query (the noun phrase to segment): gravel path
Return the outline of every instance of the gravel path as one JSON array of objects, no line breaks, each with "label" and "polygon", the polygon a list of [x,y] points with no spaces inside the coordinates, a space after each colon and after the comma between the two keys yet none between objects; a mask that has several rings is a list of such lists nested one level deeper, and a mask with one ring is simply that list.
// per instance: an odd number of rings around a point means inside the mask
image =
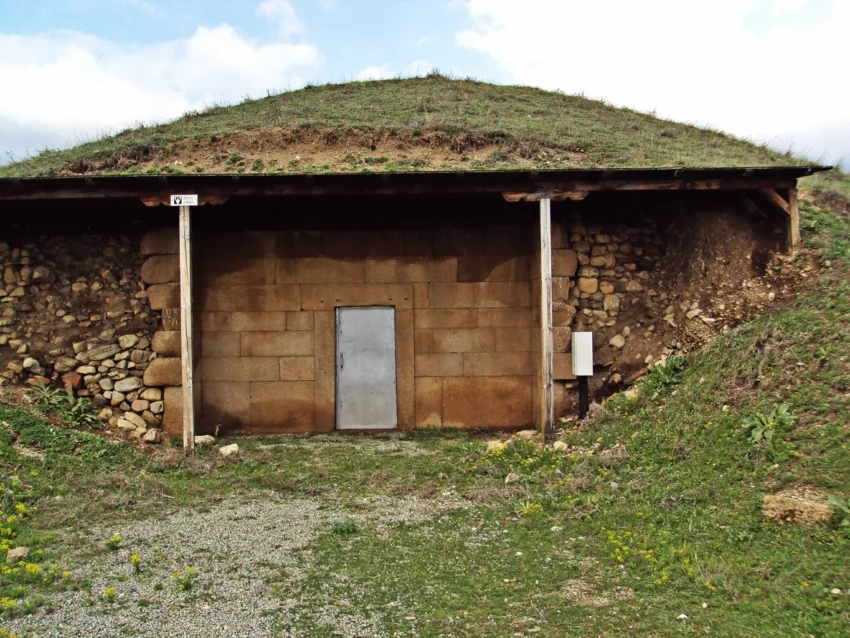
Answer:
[{"label": "gravel path", "polygon": [[[180,637],[306,635],[293,622],[306,614],[315,622],[352,637],[384,635],[379,618],[363,618],[345,601],[315,601],[307,607],[299,600],[277,597],[268,579],[280,578],[284,571],[289,582],[301,580],[301,568],[311,560],[302,551],[337,519],[377,524],[378,532],[394,522],[418,523],[433,517],[440,511],[460,506],[450,498],[436,502],[417,498],[392,499],[385,496],[358,500],[354,513],[328,498],[284,499],[275,495],[260,495],[252,499],[225,500],[202,511],[183,509],[162,518],[125,522],[108,528],[100,527],[83,533],[82,543],[60,562],[78,579],[91,579],[91,590],[51,595],[52,611],[6,622],[10,630],[43,637],[74,637],[157,636]],[[197,572],[190,592],[177,592],[172,582],[172,572],[192,566]],[[122,538],[120,549],[107,552],[103,542],[117,532]],[[133,575],[129,556],[137,551],[142,557],[142,574]],[[118,590],[114,602],[104,601],[103,592],[109,586]]]}]

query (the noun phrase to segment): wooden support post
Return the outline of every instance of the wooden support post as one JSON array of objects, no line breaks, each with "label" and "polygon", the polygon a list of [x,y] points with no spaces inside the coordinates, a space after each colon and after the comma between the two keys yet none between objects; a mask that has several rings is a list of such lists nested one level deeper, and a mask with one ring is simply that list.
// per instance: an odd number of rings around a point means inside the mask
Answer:
[{"label": "wooden support post", "polygon": [[554,433],[553,349],[552,277],[551,224],[551,199],[545,198],[540,200],[540,277],[541,293],[540,297],[541,361],[542,368],[541,375],[542,390],[540,395],[541,399],[542,422],[543,437],[544,441]]},{"label": "wooden support post", "polygon": [[191,207],[181,205],[179,215],[179,232],[181,331],[183,415],[183,447],[186,455],[194,455],[195,411],[194,386],[194,368],[192,288],[191,212]]},{"label": "wooden support post", "polygon": [[801,236],[799,216],[798,195],[796,187],[788,190],[788,224],[787,229],[789,249],[793,251],[798,250],[801,246]]}]

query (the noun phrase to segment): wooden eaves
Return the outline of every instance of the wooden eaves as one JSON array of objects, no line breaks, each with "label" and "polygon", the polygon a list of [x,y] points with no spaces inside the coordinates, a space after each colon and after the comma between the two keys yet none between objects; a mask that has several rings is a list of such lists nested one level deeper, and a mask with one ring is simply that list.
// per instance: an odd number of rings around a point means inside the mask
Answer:
[{"label": "wooden eaves", "polygon": [[759,190],[770,189],[776,191],[795,189],[797,179],[829,168],[819,166],[786,166],[780,167],[724,168],[585,169],[475,172],[437,172],[247,175],[139,175],[8,178],[0,179],[0,201],[56,199],[105,198],[139,198],[149,205],[166,204],[172,193],[198,193],[210,203],[221,203],[225,198],[247,196],[377,196],[390,195],[455,196],[500,195],[509,200],[582,199],[590,192],[605,191]]}]

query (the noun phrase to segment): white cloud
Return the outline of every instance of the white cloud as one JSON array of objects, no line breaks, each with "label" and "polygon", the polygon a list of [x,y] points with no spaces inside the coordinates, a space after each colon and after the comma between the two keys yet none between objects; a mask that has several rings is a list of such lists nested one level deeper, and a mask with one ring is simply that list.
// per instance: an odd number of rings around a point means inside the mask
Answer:
[{"label": "white cloud", "polygon": [[272,22],[277,24],[278,28],[278,32],[280,36],[286,38],[296,34],[302,33],[306,30],[304,25],[300,22],[292,5],[287,0],[264,0],[257,9],[257,13],[264,16]]},{"label": "white cloud", "polygon": [[421,37],[416,41],[416,45],[419,46],[429,43],[431,41],[431,37],[426,35]]},{"label": "white cloud", "polygon": [[398,71],[393,71],[391,65],[387,64],[375,65],[369,65],[360,70],[354,77],[354,81],[362,81],[379,80],[400,77],[417,77],[425,75],[431,71],[434,67],[428,60],[415,60]]},{"label": "white cloud", "polygon": [[[510,81],[578,93],[674,119],[715,126],[738,135],[781,144],[793,136],[797,149],[811,149],[815,156],[827,150],[823,145],[825,129],[839,134],[850,127],[850,84],[840,80],[839,61],[847,57],[846,34],[850,32],[850,1],[831,0],[829,20],[770,24],[757,33],[745,27],[746,18],[759,7],[759,0],[709,0],[698,2],[675,0],[599,0],[595,2],[573,0],[463,0],[474,27],[456,34],[459,45],[489,55],[508,72]],[[775,0],[771,7],[783,14],[805,10],[805,0]],[[830,162],[850,154],[850,139],[844,139],[840,152],[831,147]]]},{"label": "white cloud", "polygon": [[163,121],[214,102],[239,100],[246,95],[259,97],[268,91],[304,85],[306,73],[313,73],[321,63],[321,54],[313,44],[280,42],[265,44],[243,37],[231,25],[223,24],[213,28],[199,27],[191,37],[147,45],[125,45],[77,32],[52,32],[36,35],[0,35],[0,87],[15,87],[0,93],[0,151],[11,151],[17,155],[46,147],[63,147],[105,132],[115,132],[139,122]]},{"label": "white cloud", "polygon": [[389,65],[386,64],[382,65],[374,65],[366,66],[357,73],[354,79],[356,81],[366,81],[386,79],[393,77]]}]

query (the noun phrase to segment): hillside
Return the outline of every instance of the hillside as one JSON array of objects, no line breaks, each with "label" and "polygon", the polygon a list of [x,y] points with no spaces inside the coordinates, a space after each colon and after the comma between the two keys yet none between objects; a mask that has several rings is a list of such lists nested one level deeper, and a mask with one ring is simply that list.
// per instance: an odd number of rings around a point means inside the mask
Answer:
[{"label": "hillside", "polygon": [[585,98],[520,86],[500,86],[469,80],[453,80],[433,73],[429,77],[315,86],[226,107],[215,106],[158,126],[144,126],[65,150],[47,150],[35,157],[0,167],[0,178],[99,173],[273,173],[442,170],[488,170],[534,168],[700,166],[761,166],[807,164],[811,162],[714,131],[668,121]]}]

